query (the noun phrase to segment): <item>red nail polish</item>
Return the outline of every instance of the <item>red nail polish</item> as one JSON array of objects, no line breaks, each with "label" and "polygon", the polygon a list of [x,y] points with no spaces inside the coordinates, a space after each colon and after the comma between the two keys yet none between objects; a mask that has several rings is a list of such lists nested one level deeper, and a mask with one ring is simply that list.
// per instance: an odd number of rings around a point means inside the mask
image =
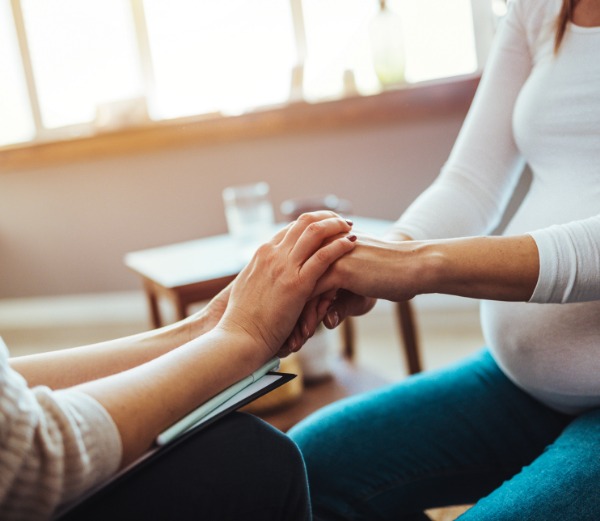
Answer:
[{"label": "red nail polish", "polygon": [[354,224],[352,220],[346,219],[346,223],[351,226]]},{"label": "red nail polish", "polygon": [[355,242],[357,240],[357,236],[353,234],[348,236],[347,235],[347,239],[351,242]]}]

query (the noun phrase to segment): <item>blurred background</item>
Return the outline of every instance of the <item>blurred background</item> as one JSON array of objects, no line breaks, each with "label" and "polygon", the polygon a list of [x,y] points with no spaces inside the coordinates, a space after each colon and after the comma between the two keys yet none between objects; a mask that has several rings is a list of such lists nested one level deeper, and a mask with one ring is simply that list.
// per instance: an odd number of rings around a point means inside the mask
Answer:
[{"label": "blurred background", "polygon": [[[343,0],[101,0],[0,0],[0,332],[14,354],[85,343],[148,328],[147,311],[139,280],[122,262],[128,252],[227,232],[221,193],[226,186],[267,181],[277,220],[283,218],[278,207],[285,199],[333,194],[351,202],[354,214],[393,221],[436,176],[448,155],[472,99],[497,23],[507,9],[503,0]],[[441,365],[481,345],[475,302],[435,296],[416,300],[427,366]],[[397,342],[389,306],[382,302],[368,320],[358,323],[359,345]],[[398,377],[402,375],[402,360],[374,357],[373,350],[360,359]],[[435,348],[460,334],[454,349]]]}]

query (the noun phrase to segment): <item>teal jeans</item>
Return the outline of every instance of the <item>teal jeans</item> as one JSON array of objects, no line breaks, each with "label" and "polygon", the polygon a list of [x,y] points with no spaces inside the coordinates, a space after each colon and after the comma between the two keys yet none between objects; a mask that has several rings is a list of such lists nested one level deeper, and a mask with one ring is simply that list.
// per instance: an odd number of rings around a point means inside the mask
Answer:
[{"label": "teal jeans", "polygon": [[386,388],[338,402],[314,414],[292,429],[289,434],[300,447],[306,462],[315,520],[427,520],[425,509],[451,505],[475,504],[460,517],[461,521],[487,520],[502,521],[600,521],[600,410],[593,410],[575,417],[556,412],[532,398],[507,379],[488,352],[484,351],[453,367],[412,377]]}]

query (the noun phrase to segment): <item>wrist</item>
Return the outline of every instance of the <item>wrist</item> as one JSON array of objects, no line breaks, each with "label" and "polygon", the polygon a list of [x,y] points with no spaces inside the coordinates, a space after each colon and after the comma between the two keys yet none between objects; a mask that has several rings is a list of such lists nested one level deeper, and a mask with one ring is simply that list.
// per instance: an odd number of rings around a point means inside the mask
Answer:
[{"label": "wrist", "polygon": [[207,333],[214,328],[215,324],[211,319],[210,314],[205,307],[203,309],[191,315],[180,323],[182,328],[186,332],[184,333],[186,341],[188,341]]},{"label": "wrist", "polygon": [[392,229],[383,236],[384,240],[392,242],[396,242],[413,241],[412,237],[402,232]]},{"label": "wrist", "polygon": [[417,271],[414,275],[419,282],[420,289],[418,294],[444,293],[444,281],[448,280],[450,268],[450,258],[443,242],[425,241],[418,246],[418,254]]},{"label": "wrist", "polygon": [[245,324],[243,321],[235,320],[225,316],[208,334],[227,340],[228,344],[234,345],[239,352],[239,356],[243,358],[248,363],[261,365],[273,356],[273,351],[270,347],[268,341],[251,325]]},{"label": "wrist", "polygon": [[408,290],[407,299],[411,298],[417,295],[440,292],[440,283],[443,279],[447,261],[444,249],[437,242],[423,241],[407,241],[394,244],[394,248],[397,254],[397,260],[393,264],[395,270],[401,269],[402,275],[402,286]]}]

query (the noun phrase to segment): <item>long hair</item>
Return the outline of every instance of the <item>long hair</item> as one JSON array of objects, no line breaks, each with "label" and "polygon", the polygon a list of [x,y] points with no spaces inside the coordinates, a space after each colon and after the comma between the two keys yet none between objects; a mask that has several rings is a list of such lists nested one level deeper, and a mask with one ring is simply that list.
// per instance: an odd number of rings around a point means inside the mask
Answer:
[{"label": "long hair", "polygon": [[558,17],[556,24],[556,29],[554,51],[557,53],[562,41],[565,34],[568,23],[572,21],[574,9],[577,4],[579,0],[563,0],[561,10]]}]

